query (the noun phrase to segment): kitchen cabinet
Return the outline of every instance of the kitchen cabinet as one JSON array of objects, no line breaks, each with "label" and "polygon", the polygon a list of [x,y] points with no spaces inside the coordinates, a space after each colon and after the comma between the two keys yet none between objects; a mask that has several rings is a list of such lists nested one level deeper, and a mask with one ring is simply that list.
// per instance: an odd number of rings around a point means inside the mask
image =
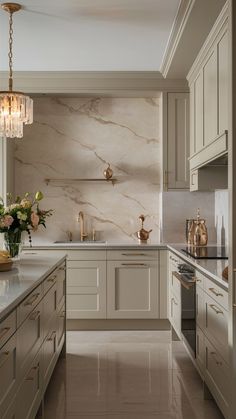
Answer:
[{"label": "kitchen cabinet", "polygon": [[36,414],[58,358],[65,342],[65,290],[66,272],[64,262],[25,298],[4,320],[0,322],[0,418],[9,419],[29,419],[34,418]]},{"label": "kitchen cabinet", "polygon": [[[228,121],[228,81],[229,77],[228,70],[228,20],[227,7],[224,7],[222,11],[193,65],[187,77],[189,82],[190,90],[190,156],[189,160],[190,164],[190,184],[192,184],[192,178],[195,176],[194,171],[222,156],[226,154],[228,149],[227,139]],[[212,177],[212,189],[222,188],[222,186],[217,184],[217,178]],[[204,182],[199,182],[198,187],[190,190],[200,190]]]},{"label": "kitchen cabinet", "polygon": [[67,268],[67,319],[99,319],[106,318],[106,261],[95,260],[75,261],[69,260]]},{"label": "kitchen cabinet", "polygon": [[[163,124],[163,166],[164,170],[163,175],[163,189],[168,190],[189,189],[189,146],[190,142],[189,137],[189,93],[163,93],[163,110],[164,108],[163,117],[164,119]],[[166,120],[164,117],[166,111]]]},{"label": "kitchen cabinet", "polygon": [[180,283],[174,274],[177,271],[180,260],[177,256],[169,252],[168,270],[169,274],[168,282],[169,294],[169,320],[172,326],[179,338],[181,338],[181,287]]},{"label": "kitchen cabinet", "polygon": [[107,286],[107,319],[144,319],[148,318],[157,319],[159,316],[159,303],[158,268],[157,253],[156,255],[156,260],[148,260],[148,256],[144,259],[140,257],[136,260],[126,260],[114,261],[108,260],[107,267],[107,273],[108,277]]}]

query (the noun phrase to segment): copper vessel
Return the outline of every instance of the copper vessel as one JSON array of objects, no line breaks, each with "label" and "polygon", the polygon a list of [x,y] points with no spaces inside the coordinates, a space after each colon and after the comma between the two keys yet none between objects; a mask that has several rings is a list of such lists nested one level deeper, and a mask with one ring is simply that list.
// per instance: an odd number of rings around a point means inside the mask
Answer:
[{"label": "copper vessel", "polygon": [[208,235],[207,230],[206,223],[205,219],[200,218],[200,210],[198,207],[197,214],[197,219],[186,220],[186,229],[188,225],[187,241],[188,245],[197,246],[206,246],[208,241]]},{"label": "copper vessel", "polygon": [[147,243],[148,238],[149,240],[149,235],[152,230],[152,229],[148,231],[143,228],[143,226],[145,219],[145,217],[142,213],[139,217],[139,219],[141,222],[141,228],[140,230],[136,232],[138,238],[141,244],[142,243]]}]

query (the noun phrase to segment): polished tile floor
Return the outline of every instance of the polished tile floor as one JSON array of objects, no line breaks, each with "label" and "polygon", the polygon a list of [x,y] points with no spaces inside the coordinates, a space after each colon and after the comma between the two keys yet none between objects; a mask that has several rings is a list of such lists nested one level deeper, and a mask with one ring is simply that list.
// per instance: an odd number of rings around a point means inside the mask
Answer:
[{"label": "polished tile floor", "polygon": [[203,401],[202,382],[194,368],[181,342],[171,342],[169,332],[143,331],[126,331],[102,332],[67,332],[67,360],[60,359],[54,373],[45,397],[45,419],[74,419],[78,418],[89,419],[223,419],[214,401]]}]

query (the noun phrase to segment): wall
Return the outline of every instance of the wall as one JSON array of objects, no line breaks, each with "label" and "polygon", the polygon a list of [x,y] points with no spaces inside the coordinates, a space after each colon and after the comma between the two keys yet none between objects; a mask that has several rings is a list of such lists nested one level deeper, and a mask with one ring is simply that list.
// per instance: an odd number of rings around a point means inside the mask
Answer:
[{"label": "wall", "polygon": [[220,191],[215,191],[215,222],[217,234],[217,244],[220,245],[224,246],[228,246],[228,194],[228,190],[218,190]]},{"label": "wall", "polygon": [[[84,211],[87,231],[96,230],[98,238],[113,241],[123,240],[129,242],[137,241],[133,233],[139,228],[138,216],[142,213],[147,214],[146,228],[153,228],[152,241],[159,241],[159,224],[161,157],[159,130],[159,100],[139,98],[85,98],[43,97],[34,99],[34,125],[24,127],[24,139],[16,141],[15,156],[15,191],[19,194],[29,191],[42,190],[46,198],[43,203],[45,208],[54,208],[54,216],[48,221],[46,231],[41,230],[34,234],[33,243],[49,242],[66,239],[68,230],[73,231],[73,238],[79,240],[79,227],[77,219],[79,211]],[[100,178],[109,161],[118,181],[114,187],[108,183],[59,182],[46,185],[45,178]]]},{"label": "wall", "polygon": [[181,191],[173,192],[163,192],[162,197],[162,214],[161,237],[164,242],[179,243],[186,243],[185,234],[185,220],[189,218],[195,218],[197,214],[197,208],[200,208],[200,213],[202,218],[206,219],[206,223],[208,231],[208,235],[209,243],[216,243],[215,213],[215,196],[214,192],[187,192]]}]

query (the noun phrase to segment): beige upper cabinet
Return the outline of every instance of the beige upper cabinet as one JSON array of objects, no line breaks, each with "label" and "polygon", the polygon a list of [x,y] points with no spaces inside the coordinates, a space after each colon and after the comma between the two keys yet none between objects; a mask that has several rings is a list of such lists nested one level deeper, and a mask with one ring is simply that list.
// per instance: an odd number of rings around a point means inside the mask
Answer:
[{"label": "beige upper cabinet", "polygon": [[227,153],[228,106],[228,19],[227,6],[222,11],[193,65],[187,77],[189,82],[190,92],[190,176],[193,170],[200,168]]},{"label": "beige upper cabinet", "polygon": [[164,190],[189,189],[189,160],[188,162],[189,154],[189,93],[184,93],[171,93],[163,94],[163,111],[164,120],[163,129],[164,145],[163,150],[164,154],[163,159],[164,165],[163,188]]}]

